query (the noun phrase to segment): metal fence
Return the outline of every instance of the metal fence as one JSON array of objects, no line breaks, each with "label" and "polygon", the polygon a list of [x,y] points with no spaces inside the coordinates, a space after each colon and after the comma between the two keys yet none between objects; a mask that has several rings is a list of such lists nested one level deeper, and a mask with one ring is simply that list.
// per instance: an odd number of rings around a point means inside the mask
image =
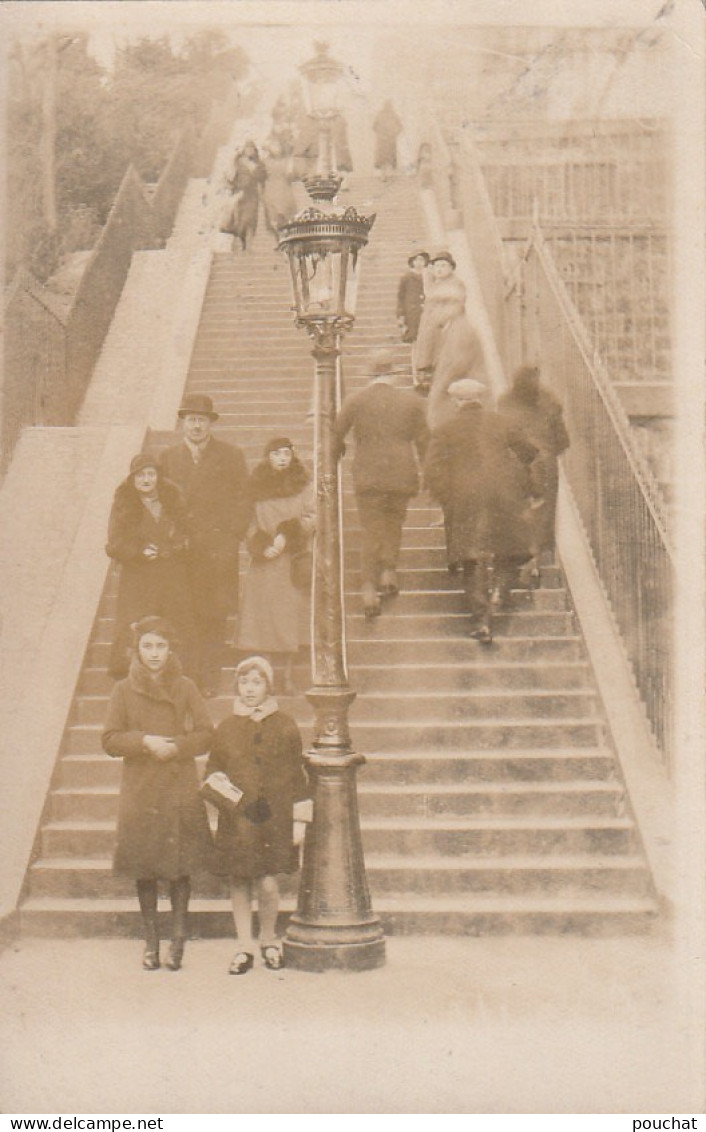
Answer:
[{"label": "metal fence", "polygon": [[[523,361],[539,361],[544,379],[562,401],[572,442],[561,462],[654,733],[667,761],[670,755],[672,686],[671,615],[674,581],[672,554],[660,491],[592,339],[602,338],[608,356],[625,367],[624,355],[637,360],[643,377],[665,351],[667,310],[653,304],[657,257],[667,253],[655,232],[650,243],[640,243],[641,235],[629,232],[627,252],[612,232],[606,257],[603,232],[584,232],[565,237],[552,230],[546,242],[536,228],[531,240],[509,246],[502,240],[473,140],[448,144],[444,164],[434,180],[448,194],[449,171],[457,189],[465,232],[507,373]],[[567,273],[566,285],[552,258],[550,247],[556,252]],[[576,308],[583,305],[592,333],[589,337]],[[647,323],[632,320],[642,305]],[[622,259],[619,271],[612,253],[618,248]],[[586,280],[588,255],[594,274]]]},{"label": "metal fence", "polygon": [[495,215],[507,222],[530,222],[535,217],[541,225],[614,224],[663,222],[666,209],[665,131],[659,122],[591,122],[507,127],[502,132],[479,128],[474,131],[484,175]]},{"label": "metal fence", "polygon": [[596,360],[582,325],[544,242],[536,233],[524,262],[525,313],[533,339],[527,349],[541,360],[543,378],[561,400],[572,441],[562,463],[603,584],[608,597],[649,718],[662,751],[669,757],[671,741],[672,666],[671,614],[674,585],[674,570],[667,526],[658,488],[631,433],[629,422],[603,366]]},{"label": "metal fence", "polygon": [[644,229],[630,230],[616,228],[587,230],[583,227],[569,232],[544,229],[544,234],[551,247],[552,255],[570,295],[596,348],[607,366],[612,380],[620,382],[671,381],[671,370],[669,313],[667,299],[669,292],[668,244],[665,231]]}]

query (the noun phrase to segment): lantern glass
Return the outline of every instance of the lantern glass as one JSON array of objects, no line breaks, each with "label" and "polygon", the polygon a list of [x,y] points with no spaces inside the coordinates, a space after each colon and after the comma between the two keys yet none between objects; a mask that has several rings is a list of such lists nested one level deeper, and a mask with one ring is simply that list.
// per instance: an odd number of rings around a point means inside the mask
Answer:
[{"label": "lantern glass", "polygon": [[340,319],[352,319],[355,315],[358,279],[357,262],[357,250],[351,250],[347,242],[342,247],[327,249],[318,248],[310,250],[300,249],[290,257],[295,305],[298,317],[303,320]]},{"label": "lantern glass", "polygon": [[306,95],[308,112],[318,117],[331,117],[339,111],[341,93],[340,86],[343,73],[343,66],[328,55],[328,43],[316,42],[316,56],[300,68],[306,79]]}]

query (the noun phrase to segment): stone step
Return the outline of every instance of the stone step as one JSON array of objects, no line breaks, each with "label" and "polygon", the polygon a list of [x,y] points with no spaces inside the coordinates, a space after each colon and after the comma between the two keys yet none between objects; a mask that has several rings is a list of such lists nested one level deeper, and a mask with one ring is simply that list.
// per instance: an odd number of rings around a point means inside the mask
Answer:
[{"label": "stone step", "polygon": [[[469,689],[458,693],[444,689],[428,694],[399,691],[371,692],[358,697],[351,708],[351,723],[356,727],[359,723],[382,721],[393,723],[407,719],[411,714],[427,722],[447,722],[472,721],[477,718],[497,720],[499,727],[507,721],[541,718],[586,718],[596,714],[596,694],[592,688],[566,691],[535,689],[529,691]],[[75,722],[77,726],[103,723],[107,713],[107,696],[81,696],[75,704]],[[311,717],[311,708],[301,697],[284,697],[279,698],[282,708],[299,721],[307,723]],[[215,714],[218,710],[218,696],[211,705]],[[228,701],[233,697],[229,692]]]},{"label": "stone step", "polygon": [[[628,852],[633,848],[634,830],[630,819],[603,815],[558,816],[452,816],[446,814],[433,817],[393,816],[361,817],[361,826],[364,852],[369,853],[395,853],[406,856],[430,854],[442,856],[500,854],[604,853],[615,854]],[[115,822],[52,821],[44,824],[41,835],[42,857],[32,869],[32,889],[37,875],[53,871],[48,866],[56,860],[104,859],[108,870],[115,841]],[[414,870],[414,862],[407,859],[407,869]]]},{"label": "stone step", "polygon": [[[416,656],[428,666],[450,660],[462,660],[477,664],[512,662],[523,660],[579,660],[585,656],[582,639],[575,634],[561,637],[535,636],[506,638],[496,637],[490,649],[467,636],[449,637],[372,637],[367,634],[368,624],[361,617],[357,623],[363,635],[354,633],[348,623],[348,658],[354,672],[356,665],[384,660],[391,664],[408,662]],[[110,644],[108,640],[101,642],[90,642],[86,656],[86,668],[106,670],[109,660]]]},{"label": "stone step", "polygon": [[[596,746],[602,737],[603,726],[598,718],[581,716],[556,719],[552,717],[519,720],[486,718],[458,721],[437,721],[412,716],[400,721],[362,719],[355,725],[355,747],[368,754],[404,750],[420,744],[435,748],[462,748],[480,749],[502,747],[515,749],[575,745]],[[68,727],[65,734],[65,749],[67,754],[100,754],[102,724],[75,724]],[[213,718],[217,715],[214,702]],[[302,704],[301,715],[306,715]]]},{"label": "stone step", "polygon": [[[427,817],[438,816],[548,814],[572,816],[589,814],[619,816],[625,798],[622,786],[613,780],[579,780],[520,782],[493,781],[443,784],[431,783],[360,784],[358,790],[360,811],[364,817],[385,816],[408,816]],[[117,785],[74,789],[63,787],[51,793],[51,818],[54,823],[81,822],[116,822],[119,793]]]},{"label": "stone step", "polygon": [[[649,932],[657,921],[657,903],[649,897],[584,892],[572,898],[541,893],[536,894],[487,896],[386,896],[375,900],[375,910],[387,935],[502,935],[573,934],[591,936],[616,936]],[[133,895],[122,899],[46,897],[29,899],[20,910],[20,924],[24,935],[50,937],[127,937],[141,940],[141,918]],[[190,906],[190,933],[193,938],[221,938],[232,940],[233,924],[228,901],[224,896],[217,899],[193,899]],[[283,933],[296,901],[284,898],[277,932]],[[171,914],[163,907],[160,913],[160,929],[164,938],[169,938]],[[185,963],[187,967],[198,963],[198,943],[187,948]]]},{"label": "stone step", "polygon": [[[470,783],[499,782],[532,784],[584,780],[611,780],[615,769],[611,751],[597,746],[572,747],[568,744],[559,744],[553,748],[518,748],[507,754],[501,747],[478,749],[471,753],[468,748],[423,749],[410,740],[401,751],[373,752],[359,741],[357,728],[353,745],[367,756],[358,781],[366,784],[411,785],[432,783],[453,785],[464,791]],[[121,761],[107,756],[98,749],[89,754],[64,755],[57,768],[57,788],[67,791],[117,789],[122,771]]]}]

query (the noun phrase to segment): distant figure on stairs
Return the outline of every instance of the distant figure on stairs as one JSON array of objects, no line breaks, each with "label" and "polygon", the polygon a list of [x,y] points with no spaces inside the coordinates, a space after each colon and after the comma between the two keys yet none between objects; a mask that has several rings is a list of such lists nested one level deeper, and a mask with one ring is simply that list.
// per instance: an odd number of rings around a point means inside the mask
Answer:
[{"label": "distant figure on stairs", "polygon": [[249,493],[253,508],[253,518],[247,534],[247,545],[251,560],[245,577],[236,642],[239,651],[265,653],[269,658],[275,654],[284,660],[284,693],[294,693],[292,668],[298,650],[309,643],[309,596],[311,569],[311,546],[316,514],[311,476],[294,452],[292,442],[286,437],[275,437],[266,444],[263,461],[254,468],[249,482]]},{"label": "distant figure on stairs", "polygon": [[498,411],[509,419],[512,424],[522,429],[539,451],[532,467],[534,493],[543,503],[532,511],[535,545],[542,564],[552,564],[554,556],[556,503],[558,490],[558,458],[569,446],[570,440],[563,418],[562,406],[553,394],[540,384],[540,372],[538,366],[520,366],[514,375],[512,389],[501,396],[498,402]]},{"label": "distant figure on stairs", "polygon": [[483,407],[484,386],[472,379],[464,379],[450,385],[448,393],[458,404],[458,414],[432,433],[424,468],[424,482],[430,493],[441,503],[445,513],[448,564],[452,572],[462,569],[466,609],[470,615],[472,636],[487,644],[492,642],[491,594],[497,587],[500,609],[508,611],[513,607],[512,589],[518,585],[520,567],[532,557],[532,535],[526,516],[532,490],[528,468],[539,452],[521,430],[512,427],[504,417]]},{"label": "distant figure on stairs", "polygon": [[180,640],[181,658],[187,670],[191,669],[194,627],[193,610],[187,572],[188,537],[186,510],[180,489],[160,472],[158,456],[146,452],[136,455],[131,462],[129,475],[116,489],[110,515],[106,552],[119,566],[119,571],[115,633],[110,653],[109,672],[114,679],[122,679],[128,674],[132,652],[132,624],[150,614],[158,614],[169,619],[176,628]]},{"label": "distant figure on stairs", "polygon": [[428,439],[424,404],[411,390],[396,388],[394,372],[395,359],[388,351],[374,358],[371,366],[372,379],[368,385],[345,398],[336,423],[336,431],[339,454],[345,453],[345,437],[352,428],[355,441],[353,476],[357,506],[361,525],[361,588],[364,614],[369,619],[382,612],[378,588],[385,597],[398,593],[397,567],[403,526],[410,498],[417,494],[419,488],[418,461],[423,459]]},{"label": "distant figure on stairs", "polygon": [[404,127],[391,102],[388,98],[374,120],[372,129],[375,135],[374,165],[385,182],[397,168],[397,140]]},{"label": "distant figure on stairs", "polygon": [[292,188],[293,172],[293,158],[286,155],[278,138],[274,136],[269,141],[265,150],[264,164],[266,171],[266,178],[263,189],[263,202],[266,225],[269,231],[276,235],[278,225],[290,220],[298,209]]},{"label": "distant figure on stairs", "polygon": [[397,320],[402,332],[402,341],[406,343],[415,343],[425,300],[425,270],[429,264],[429,255],[421,250],[412,253],[408,259],[408,269],[400,278],[397,295]]},{"label": "distant figure on stairs", "polygon": [[443,326],[458,313],[459,306],[465,311],[466,290],[462,280],[455,275],[456,263],[450,252],[442,249],[432,253],[430,257],[431,277],[426,288],[424,307],[413,352],[413,363],[418,393],[428,394],[438,361],[442,342],[441,333]]},{"label": "distant figure on stairs", "polygon": [[202,394],[192,394],[185,397],[178,412],[183,430],[183,441],[162,453],[160,466],[166,477],[176,483],[184,495],[189,548],[187,563],[190,592],[195,622],[195,677],[205,695],[216,695],[226,637],[226,618],[238,610],[239,547],[249,524],[251,510],[248,492],[248,474],[244,456],[241,449],[211,436],[213,423],[219,418],[210,397]]},{"label": "distant figure on stairs", "polygon": [[134,627],[135,652],[127,678],[117,683],[111,695],[102,738],[103,749],[112,757],[123,759],[114,870],[135,880],[146,940],[142,966],[147,970],[159,969],[158,880],[168,881],[173,914],[172,939],[167,966],[179,970],[188,933],[187,920],[192,874],[209,870],[213,865],[213,846],[205,806],[199,795],[195,758],[209,752],[214,731],[206,707],[193,682],[184,676],[174,650],[174,630],[164,618],[146,617]]},{"label": "distant figure on stairs", "polygon": [[233,172],[228,181],[228,185],[233,195],[230,217],[225,217],[221,224],[221,230],[228,232],[240,240],[242,250],[246,251],[257,230],[260,194],[261,188],[266,178],[266,168],[260,160],[257,148],[253,141],[248,141],[235,156]]}]

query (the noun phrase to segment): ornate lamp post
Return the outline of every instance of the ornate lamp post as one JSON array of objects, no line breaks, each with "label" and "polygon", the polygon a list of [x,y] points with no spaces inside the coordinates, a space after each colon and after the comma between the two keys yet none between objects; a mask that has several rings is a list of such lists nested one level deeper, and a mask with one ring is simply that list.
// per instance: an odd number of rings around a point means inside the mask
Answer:
[{"label": "ornate lamp post", "polygon": [[287,966],[317,972],[333,968],[368,969],[384,963],[385,945],[381,925],[372,911],[365,872],[356,793],[356,770],[365,758],[352,750],[347,714],[355,696],[348,683],[344,612],[340,469],[333,431],[341,395],[337,364],[342,334],[353,326],[358,278],[358,258],[375,218],[362,216],[353,208],[340,209],[333,202],[342,178],[324,170],[305,184],[314,203],[279,229],[279,248],[288,254],[297,324],[313,338],[315,366],[314,456],[317,517],[312,600],[312,652],[313,686],[306,696],[315,713],[313,744],[306,757],[314,794],[314,818],[307,834],[297,912],[292,917],[283,942]]},{"label": "ornate lamp post", "polygon": [[337,168],[336,156],[332,141],[332,133],[334,122],[339,113],[338,99],[340,81],[344,73],[344,67],[328,55],[328,43],[315,41],[316,56],[299,67],[306,81],[307,110],[318,132],[318,154],[316,171],[317,175],[325,177]]}]

